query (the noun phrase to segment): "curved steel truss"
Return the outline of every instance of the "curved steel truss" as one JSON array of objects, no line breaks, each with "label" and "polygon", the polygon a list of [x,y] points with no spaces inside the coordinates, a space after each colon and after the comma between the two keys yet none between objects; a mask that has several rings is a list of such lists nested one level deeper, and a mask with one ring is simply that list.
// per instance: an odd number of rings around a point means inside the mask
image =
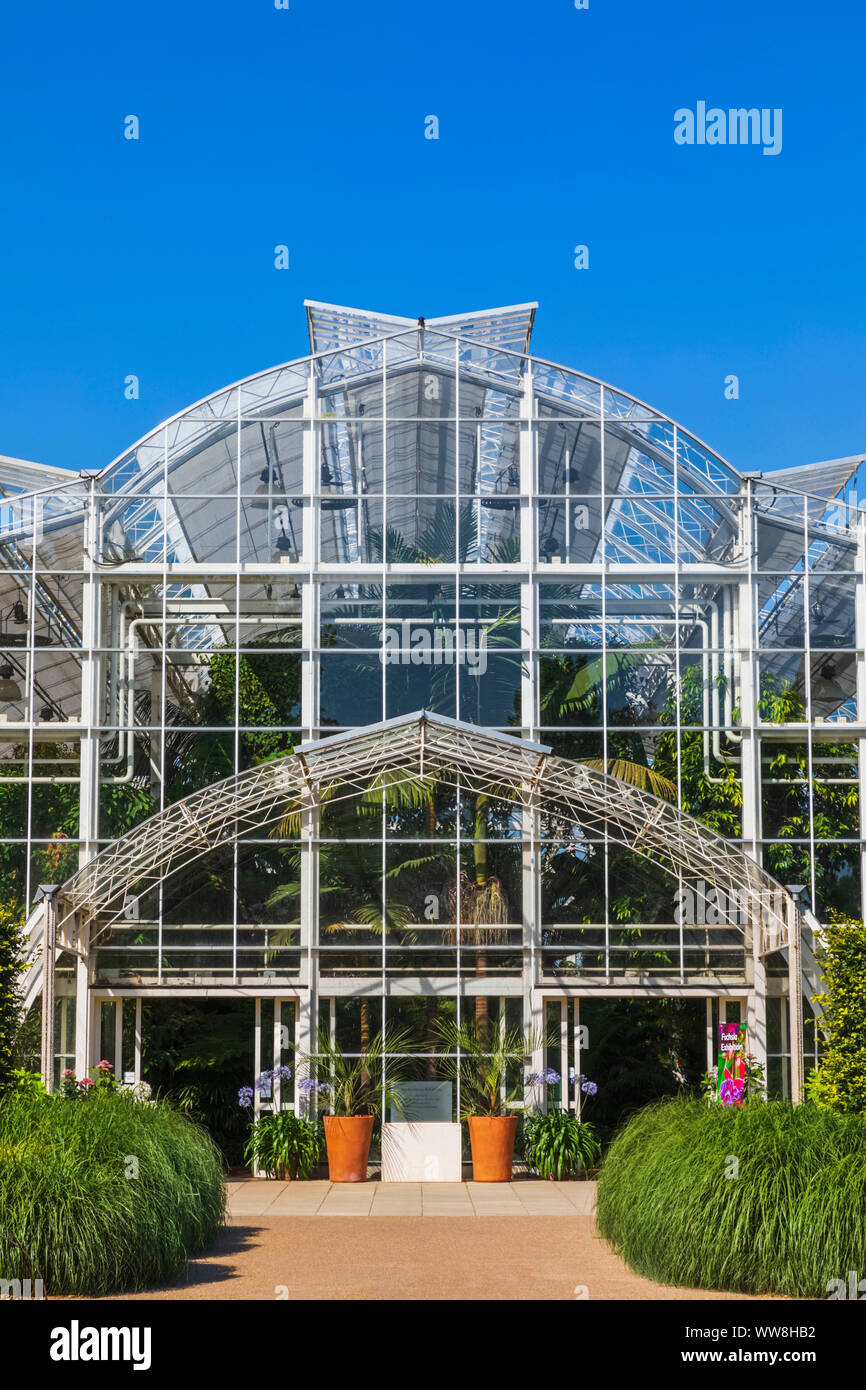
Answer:
[{"label": "curved steel truss", "polygon": [[76,914],[106,924],[119,919],[130,896],[141,896],[199,857],[294,815],[300,828],[304,813],[330,800],[352,797],[388,780],[389,785],[422,779],[504,799],[547,818],[547,836],[579,853],[605,838],[649,859],[685,882],[704,881],[738,902],[748,949],[763,956],[799,938],[799,916],[793,897],[742,850],[665,801],[591,767],[554,755],[549,747],[422,711],[300,746],[292,755],[250,769],[206,788],[157,814],[110,845],[62,886],[59,906],[64,921]]}]

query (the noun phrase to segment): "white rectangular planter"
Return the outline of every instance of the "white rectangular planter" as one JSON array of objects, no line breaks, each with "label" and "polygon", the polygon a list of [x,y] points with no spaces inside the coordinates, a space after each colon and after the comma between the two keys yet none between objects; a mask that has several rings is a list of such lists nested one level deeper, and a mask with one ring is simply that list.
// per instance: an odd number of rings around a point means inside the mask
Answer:
[{"label": "white rectangular planter", "polygon": [[460,1182],[462,1177],[461,1126],[456,1123],[434,1122],[387,1122],[382,1125],[382,1180],[388,1182]]}]

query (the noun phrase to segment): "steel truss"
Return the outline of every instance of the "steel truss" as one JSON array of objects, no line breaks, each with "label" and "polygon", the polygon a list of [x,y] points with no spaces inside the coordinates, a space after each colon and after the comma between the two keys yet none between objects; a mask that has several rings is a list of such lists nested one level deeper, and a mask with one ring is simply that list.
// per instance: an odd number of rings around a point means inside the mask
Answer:
[{"label": "steel truss", "polygon": [[[59,890],[60,931],[75,916],[97,921],[102,931],[121,919],[130,898],[142,896],[203,855],[291,817],[297,819],[327,802],[354,797],[382,784],[414,781],[458,787],[469,794],[484,794],[551,817],[561,826],[555,839],[585,853],[605,838],[649,859],[680,880],[703,880],[739,903],[745,911],[744,942],[747,952],[762,957],[798,942],[802,923],[794,898],[740,847],[721,838],[696,819],[651,794],[596,769],[555,755],[547,746],[421,711],[299,746],[295,753],[229,777],[175,804],[115,841],[76,873]],[[563,841],[562,823],[572,827]]]}]

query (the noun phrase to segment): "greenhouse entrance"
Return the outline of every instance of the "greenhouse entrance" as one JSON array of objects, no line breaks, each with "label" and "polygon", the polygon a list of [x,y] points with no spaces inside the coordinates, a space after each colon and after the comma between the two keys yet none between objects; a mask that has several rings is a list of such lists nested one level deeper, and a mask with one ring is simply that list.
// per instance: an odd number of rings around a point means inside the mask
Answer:
[{"label": "greenhouse entrance", "polygon": [[[95,1062],[108,1007],[120,1018],[124,1000],[228,995],[255,1000],[255,1067],[285,1064],[296,1046],[312,1052],[320,1026],[363,1049],[364,1039],[395,1021],[405,1027],[418,1051],[430,1051],[436,1020],[449,1014],[536,1034],[554,1023],[559,1044],[532,1057],[533,1073],[550,1066],[561,1077],[555,1103],[579,1106],[586,999],[697,1000],[706,1011],[708,1047],[715,1020],[748,1018],[753,1053],[766,1055],[768,1000],[781,1001],[789,969],[800,969],[801,921],[793,898],[741,850],[653,794],[534,742],[422,711],[307,744],[184,799],[114,842],[61,887],[46,893],[30,923],[34,951],[46,942],[46,999],[57,992],[52,958],[62,949],[77,957],[76,1064],[81,1072]],[[616,922],[604,914],[604,885],[612,873],[630,896],[630,919]],[[679,908],[689,898],[736,904],[734,913],[698,912],[694,923]],[[279,1103],[304,1106],[296,1071]],[[797,1095],[798,1048],[789,1049],[792,1089]],[[423,1058],[427,1080],[438,1078],[436,1056]],[[513,1102],[522,1101],[526,1078],[514,1075]],[[793,990],[789,1012],[793,1032],[801,991]],[[140,1038],[133,1069],[140,1069]]]}]

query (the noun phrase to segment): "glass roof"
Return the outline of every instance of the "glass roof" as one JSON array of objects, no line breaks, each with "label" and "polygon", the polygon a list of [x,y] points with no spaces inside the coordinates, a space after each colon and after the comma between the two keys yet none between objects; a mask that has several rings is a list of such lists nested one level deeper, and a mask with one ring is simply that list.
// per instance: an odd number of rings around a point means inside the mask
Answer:
[{"label": "glass roof", "polygon": [[[102,568],[132,561],[225,565],[300,561],[314,512],[320,565],[478,561],[527,565],[557,557],[578,565],[600,561],[643,568],[644,574],[619,581],[623,600],[650,601],[654,565],[742,562],[734,556],[744,491],[751,486],[757,522],[760,622],[784,643],[796,641],[805,568],[811,569],[812,599],[820,576],[849,568],[863,514],[857,505],[863,455],[748,478],[660,411],[594,378],[527,354],[536,305],[528,304],[423,321],[310,302],[306,306],[313,353],[216,391],[158,426],[91,479],[0,455],[0,603],[7,609],[28,585],[35,540],[40,575],[33,587],[37,612],[70,650],[80,646],[80,582],[43,573],[82,571],[87,561],[84,523],[90,486],[100,494],[98,556]],[[213,584],[171,584],[171,596],[207,601]],[[204,621],[186,634],[188,644],[212,645],[217,629]],[[56,670],[58,700],[79,681],[72,650],[68,673]],[[520,443],[531,429],[533,487],[525,493],[526,457]],[[832,627],[837,604],[828,577],[822,622]],[[528,553],[522,519],[531,503],[533,543]],[[312,419],[319,439],[317,459],[310,450]],[[570,523],[575,510],[587,513],[583,529]]]},{"label": "glass roof", "polygon": [[[305,304],[313,352],[217,391],[158,426],[100,472],[102,561],[269,562],[302,554],[305,508],[318,510],[321,564],[419,559],[516,561],[520,553],[521,431],[531,422],[534,432],[534,488],[538,551],[544,556],[562,551],[565,516],[576,501],[584,505],[591,524],[568,535],[568,559],[573,563],[663,564],[729,559],[746,478],[689,432],[636,398],[577,371],[527,355],[536,306],[526,304],[420,321],[310,301]],[[25,544],[35,528],[41,562],[49,568],[80,558],[87,482],[60,470],[0,457],[0,534],[10,568],[26,565]],[[828,536],[851,536],[851,506],[834,502],[864,461],[860,455],[765,476],[752,475],[761,523],[761,566],[789,570],[802,540],[803,505],[808,525]],[[320,436],[318,466],[304,461],[313,413]]]}]

